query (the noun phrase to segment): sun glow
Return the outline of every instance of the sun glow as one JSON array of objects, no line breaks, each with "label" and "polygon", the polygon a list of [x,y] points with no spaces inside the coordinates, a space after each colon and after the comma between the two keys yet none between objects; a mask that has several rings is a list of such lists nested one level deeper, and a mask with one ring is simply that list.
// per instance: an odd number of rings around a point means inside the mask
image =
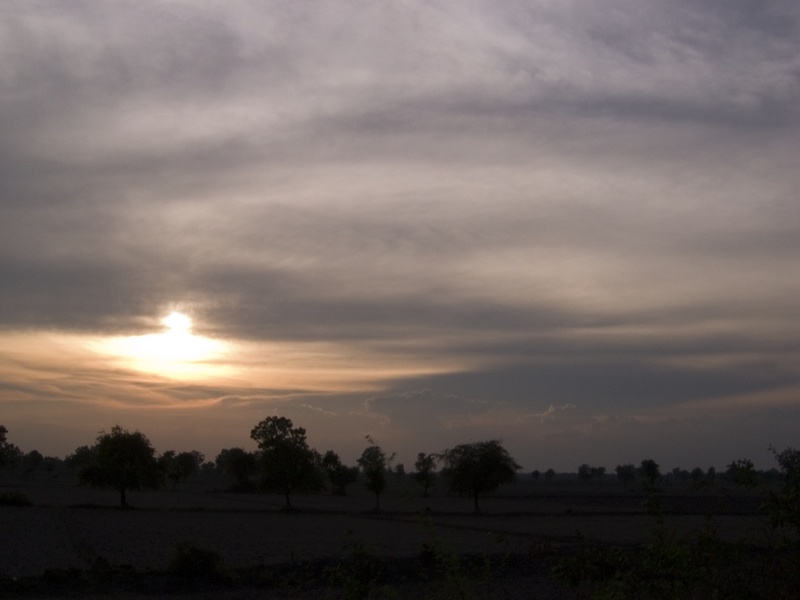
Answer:
[{"label": "sun glow", "polygon": [[173,378],[183,379],[190,378],[206,378],[224,375],[227,369],[221,360],[228,350],[228,345],[223,342],[191,333],[193,323],[190,316],[174,311],[160,321],[166,328],[165,332],[110,339],[103,344],[103,350],[117,357],[128,367]]}]

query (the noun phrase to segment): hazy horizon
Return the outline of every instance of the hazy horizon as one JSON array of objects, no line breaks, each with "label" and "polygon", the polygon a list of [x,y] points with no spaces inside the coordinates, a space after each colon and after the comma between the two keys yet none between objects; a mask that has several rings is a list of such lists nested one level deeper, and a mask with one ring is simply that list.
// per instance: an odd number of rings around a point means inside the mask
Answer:
[{"label": "hazy horizon", "polygon": [[800,439],[800,168],[800,6],[791,1],[711,3],[615,0],[601,4],[538,1],[362,3],[144,2],[112,5],[90,0],[75,4],[14,3],[0,10],[0,170],[0,420],[19,447],[61,457],[116,424],[144,432],[159,451],[199,449],[210,458],[224,447],[254,448],[248,432],[263,417],[280,413],[306,429],[312,447],[335,450],[351,465],[371,436],[409,469],[416,455],[471,441],[500,438],[525,469],[574,471],[582,462],[609,467],[652,457],[665,468],[720,467],[746,457],[762,469],[775,466],[768,447],[797,446]]}]

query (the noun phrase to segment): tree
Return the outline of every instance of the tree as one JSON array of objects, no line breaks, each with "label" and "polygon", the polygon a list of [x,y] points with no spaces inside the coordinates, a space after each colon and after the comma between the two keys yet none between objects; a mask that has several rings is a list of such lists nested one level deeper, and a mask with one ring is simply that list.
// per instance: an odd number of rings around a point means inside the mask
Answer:
[{"label": "tree", "polygon": [[783,479],[783,486],[779,491],[769,490],[767,501],[765,505],[769,512],[771,524],[776,528],[786,526],[794,528],[798,540],[800,540],[800,450],[790,447],[778,452],[775,448],[769,447],[778,462]]},{"label": "tree", "polygon": [[187,478],[198,472],[205,458],[204,454],[195,450],[189,451],[181,452],[175,457],[181,477],[181,481],[185,483]]},{"label": "tree", "polygon": [[695,467],[690,473],[690,477],[693,482],[695,486],[700,486],[704,482],[705,478],[705,471],[699,467]]},{"label": "tree", "polygon": [[155,455],[155,451],[147,437],[139,431],[130,432],[115,424],[109,433],[100,432],[95,445],[95,460],[81,469],[79,475],[81,483],[103,489],[112,489],[120,492],[120,504],[123,508],[128,506],[126,495],[128,490],[153,489],[160,487],[163,481],[161,469]]},{"label": "tree", "polygon": [[44,461],[44,456],[38,451],[34,449],[22,456],[23,475],[26,477],[30,475],[41,467]]},{"label": "tree", "polygon": [[538,481],[541,475],[540,471],[537,469],[532,471],[531,475],[534,480]]},{"label": "tree", "polygon": [[748,459],[735,460],[727,466],[725,474],[726,478],[732,481],[735,485],[749,489],[755,488],[759,485],[761,480],[752,462]]},{"label": "tree", "polygon": [[429,454],[420,452],[417,456],[415,463],[415,469],[414,478],[423,488],[423,496],[428,497],[430,487],[435,484],[436,476],[435,468],[439,457],[435,454]]},{"label": "tree", "polygon": [[0,468],[12,465],[18,461],[21,458],[22,454],[17,446],[7,441],[6,437],[8,432],[7,428],[0,424]]},{"label": "tree", "polygon": [[337,453],[332,450],[328,450],[322,458],[322,466],[327,475],[332,487],[332,493],[335,495],[346,495],[346,487],[358,480],[358,467],[348,467],[342,463]]},{"label": "tree", "polygon": [[91,446],[84,445],[79,447],[72,453],[67,455],[64,460],[65,466],[70,469],[79,471],[83,468],[95,462],[97,455],[97,450],[96,446]]},{"label": "tree", "polygon": [[590,481],[594,479],[602,480],[606,470],[605,467],[592,467],[585,463],[579,466],[578,473],[578,478],[586,481]]},{"label": "tree", "polygon": [[626,464],[622,465],[618,465],[615,469],[618,479],[623,485],[624,489],[627,489],[627,485],[635,480],[636,472],[636,467],[632,464]]},{"label": "tree", "polygon": [[577,475],[579,479],[587,481],[592,478],[592,468],[587,464],[585,463],[580,466],[578,470]]},{"label": "tree", "polygon": [[172,487],[173,491],[178,482],[181,478],[180,470],[176,460],[176,453],[174,450],[170,450],[163,453],[158,459],[159,465],[166,480],[172,483]]},{"label": "tree", "polygon": [[516,473],[521,467],[510,455],[498,440],[464,444],[444,451],[441,455],[445,465],[442,474],[448,482],[451,491],[461,494],[469,495],[474,499],[475,512],[480,512],[479,501],[479,496],[496,490],[500,485],[512,483],[516,480]]},{"label": "tree", "polygon": [[377,446],[370,436],[365,437],[371,443],[362,453],[361,457],[357,461],[359,466],[367,479],[367,489],[375,494],[376,502],[376,511],[380,511],[379,499],[380,495],[384,490],[386,486],[386,478],[385,474],[394,458],[394,454],[387,456],[381,448]]},{"label": "tree", "polygon": [[294,428],[291,420],[285,417],[271,416],[258,423],[251,431],[251,438],[257,442],[260,450],[259,461],[262,488],[267,492],[282,493],[285,498],[287,511],[292,509],[290,494],[295,491],[316,492],[324,489],[324,475],[321,463],[322,458],[316,450],[310,448],[306,440],[306,430],[301,427]]},{"label": "tree", "polygon": [[255,454],[248,452],[241,448],[222,449],[215,459],[217,467],[226,475],[233,478],[237,481],[231,488],[236,491],[254,491],[254,485],[250,478],[256,473],[257,467],[257,462]]},{"label": "tree", "polygon": [[54,474],[59,468],[63,463],[63,462],[60,458],[51,456],[45,456],[43,460],[43,468],[47,473],[49,478],[55,477]]},{"label": "tree", "polygon": [[646,459],[641,462],[641,464],[638,470],[638,474],[643,481],[645,486],[651,489],[655,487],[655,483],[661,478],[660,467],[653,459]]},{"label": "tree", "polygon": [[544,476],[547,481],[552,481],[555,477],[556,473],[554,469],[550,468],[548,468],[545,473]]}]

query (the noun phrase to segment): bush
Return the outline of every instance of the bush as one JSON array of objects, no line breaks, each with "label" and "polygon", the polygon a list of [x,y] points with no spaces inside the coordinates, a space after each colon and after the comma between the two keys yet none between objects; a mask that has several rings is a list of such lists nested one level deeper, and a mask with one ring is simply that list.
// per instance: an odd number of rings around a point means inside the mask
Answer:
[{"label": "bush", "polygon": [[33,502],[23,493],[15,491],[8,491],[6,492],[0,493],[0,506],[32,506]]},{"label": "bush", "polygon": [[227,574],[221,557],[217,552],[201,548],[190,542],[184,542],[176,546],[169,568],[169,571],[178,576],[189,578],[216,579],[227,579]]}]

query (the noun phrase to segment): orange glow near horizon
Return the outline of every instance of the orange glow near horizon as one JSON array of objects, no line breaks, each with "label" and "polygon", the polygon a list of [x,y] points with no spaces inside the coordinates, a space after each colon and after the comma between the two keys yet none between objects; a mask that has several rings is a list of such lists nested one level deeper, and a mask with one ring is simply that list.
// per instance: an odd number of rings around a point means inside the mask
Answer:
[{"label": "orange glow near horizon", "polygon": [[95,347],[102,353],[110,355],[122,361],[122,366],[175,379],[198,379],[205,380],[230,374],[231,368],[224,365],[223,360],[230,350],[227,343],[191,333],[192,318],[182,313],[174,311],[160,321],[168,329],[161,333],[112,338],[99,343]]}]

